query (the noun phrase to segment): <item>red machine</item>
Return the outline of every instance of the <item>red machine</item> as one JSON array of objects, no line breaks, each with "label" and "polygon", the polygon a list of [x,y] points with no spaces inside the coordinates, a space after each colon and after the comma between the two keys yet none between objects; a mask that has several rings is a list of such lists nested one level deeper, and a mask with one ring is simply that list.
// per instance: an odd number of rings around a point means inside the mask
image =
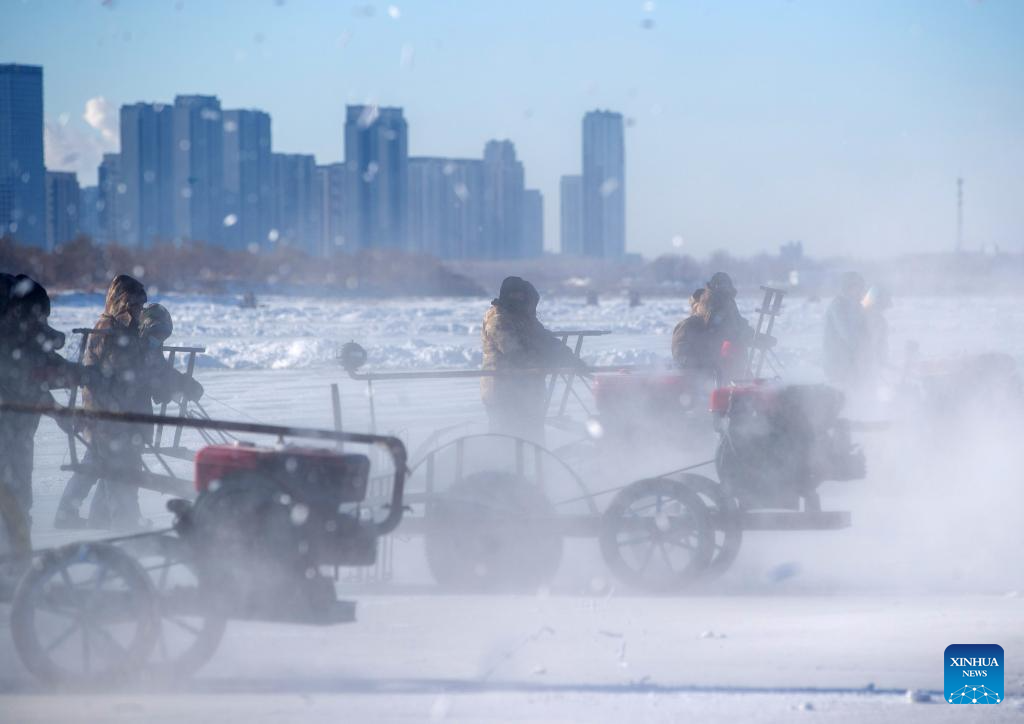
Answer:
[{"label": "red machine", "polygon": [[[403,517],[407,453],[401,441],[393,437],[248,423],[61,408],[30,408],[3,405],[3,409],[148,426],[174,424],[204,432],[242,433],[284,439],[319,440],[323,444],[382,449],[390,459],[391,490],[385,497],[367,500],[370,457],[316,445],[210,445],[195,454],[196,500],[172,499],[166,506],[174,515],[173,527],[33,552],[34,561],[20,581],[11,606],[11,632],[15,647],[26,668],[45,682],[96,685],[137,676],[180,677],[197,670],[215,652],[229,618],[323,625],[355,621],[355,602],[338,599],[328,568],[371,565],[376,561],[378,539],[395,529]],[[81,638],[81,646],[66,642]]]},{"label": "red machine", "polygon": [[213,481],[222,481],[236,475],[259,472],[279,480],[284,488],[290,489],[297,485],[301,486],[304,494],[326,493],[328,497],[342,503],[358,502],[365,499],[370,460],[364,455],[342,454],[330,449],[307,447],[258,447],[251,445],[209,445],[198,452],[195,459],[195,484],[197,493],[206,492]]},{"label": "red machine", "polygon": [[720,438],[716,456],[716,467],[720,481],[744,508],[798,508],[802,497],[805,510],[821,510],[816,489],[825,480],[841,481],[863,478],[865,474],[864,454],[851,441],[848,421],[840,417],[844,396],[839,390],[822,385],[776,385],[756,383],[716,389],[711,396],[711,409]]}]

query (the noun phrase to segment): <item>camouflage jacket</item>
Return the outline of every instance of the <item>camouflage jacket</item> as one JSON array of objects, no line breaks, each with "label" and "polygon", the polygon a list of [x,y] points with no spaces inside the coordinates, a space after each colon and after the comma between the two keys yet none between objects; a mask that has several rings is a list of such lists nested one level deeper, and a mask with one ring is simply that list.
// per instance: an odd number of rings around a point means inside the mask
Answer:
[{"label": "camouflage jacket", "polygon": [[[483,369],[496,371],[541,369],[555,367],[580,367],[581,363],[568,347],[543,326],[535,316],[510,312],[495,304],[490,307],[485,315],[482,329]],[[534,403],[538,395],[543,400],[544,388],[544,374],[504,377],[484,377],[481,381],[481,394],[485,403],[511,403],[521,395],[528,395]]]}]

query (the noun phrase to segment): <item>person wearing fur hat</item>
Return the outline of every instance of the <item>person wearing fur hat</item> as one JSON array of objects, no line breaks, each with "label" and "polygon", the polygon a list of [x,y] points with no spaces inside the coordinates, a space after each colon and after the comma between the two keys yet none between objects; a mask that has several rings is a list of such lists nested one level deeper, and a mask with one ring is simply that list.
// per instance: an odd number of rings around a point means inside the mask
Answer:
[{"label": "person wearing fur hat", "polygon": [[857,388],[864,380],[870,358],[868,321],[862,302],[867,289],[864,279],[858,272],[845,272],[840,279],[840,292],[830,304],[826,312],[823,340],[823,366],[828,381],[842,389]]},{"label": "person wearing fur hat", "polygon": [[[753,331],[738,309],[736,301],[737,291],[729,275],[724,272],[716,272],[702,289],[696,290],[690,298],[691,315],[676,326],[672,340],[673,359],[677,366],[706,372],[724,384],[736,379],[744,373],[747,350],[752,341]],[[727,359],[721,354],[727,342],[730,355]]]},{"label": "person wearing fur hat", "polygon": [[[481,396],[488,414],[491,432],[506,434],[537,442],[543,442],[546,393],[544,369],[557,368],[575,368],[586,374],[586,367],[566,345],[543,326],[536,316],[540,295],[531,283],[519,277],[511,276],[503,280],[497,299],[493,300],[484,318],[482,329],[483,369],[512,374],[483,377],[481,381]],[[537,374],[519,374],[524,370],[538,370]]]},{"label": "person wearing fur hat", "polygon": [[[121,374],[122,384],[135,388],[131,394],[130,403],[119,409],[126,411],[153,413],[152,402],[163,403],[176,399],[199,400],[203,394],[203,386],[191,377],[175,370],[163,355],[162,345],[173,333],[173,322],[167,309],[160,304],[152,303],[144,306],[135,318],[130,318],[127,328],[132,329],[134,319],[138,337],[137,359],[126,364],[125,371],[133,374]],[[80,516],[80,507],[101,476],[103,453],[93,454],[90,448],[88,469],[76,472],[68,482],[59,504],[55,519],[55,528],[75,528],[112,523],[119,526],[131,526],[137,507],[137,493],[131,480],[121,481],[116,478],[102,482],[96,492],[88,521]],[[142,444],[152,442],[152,426],[134,425],[124,447],[138,450]],[[124,467],[136,460],[125,456],[124,465],[116,464],[115,469],[123,479]],[[133,346],[136,342],[127,337],[117,344],[118,348]],[[106,442],[102,429],[117,429],[111,426],[101,429],[98,440]],[[126,489],[125,482],[131,487]]]},{"label": "person wearing fur hat", "polygon": [[[57,352],[64,344],[64,335],[49,325],[51,305],[47,289],[26,275],[0,274],[0,402],[46,408],[56,406],[50,390],[88,382],[99,384],[101,379],[92,371],[66,360]],[[0,416],[0,507],[9,545],[17,552],[25,554],[30,548],[34,438],[40,419],[40,413],[1,411]]]},{"label": "person wearing fur hat", "polygon": [[[98,369],[107,384],[100,386],[86,386],[82,394],[82,404],[85,409],[110,411],[151,413],[150,392],[141,379],[144,365],[144,350],[139,333],[139,322],[147,296],[144,286],[130,275],[115,276],[108,288],[103,312],[85,342],[84,363]],[[59,507],[56,522],[57,527],[83,527],[87,522],[78,517],[77,509],[99,477],[104,481],[94,496],[89,524],[100,527],[135,528],[142,524],[135,474],[143,468],[141,454],[144,442],[144,429],[128,423],[91,421],[84,427],[83,434],[89,446],[81,468],[69,479]]]}]

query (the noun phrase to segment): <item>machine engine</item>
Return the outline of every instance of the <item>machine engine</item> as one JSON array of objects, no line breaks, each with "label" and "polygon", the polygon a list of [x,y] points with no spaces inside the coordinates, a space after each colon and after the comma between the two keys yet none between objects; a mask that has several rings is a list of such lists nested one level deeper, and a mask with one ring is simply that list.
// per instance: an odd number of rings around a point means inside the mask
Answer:
[{"label": "machine engine", "polygon": [[848,421],[839,416],[845,398],[839,390],[822,385],[792,385],[779,387],[755,384],[716,389],[712,395],[711,406],[720,435],[716,464],[719,479],[745,508],[774,508],[799,509],[801,497],[807,510],[820,510],[816,489],[824,480],[842,481],[863,478],[866,473],[863,452],[851,442]]},{"label": "machine engine", "polygon": [[304,608],[313,611],[334,601],[333,585],[318,574],[319,565],[370,565],[376,560],[376,534],[374,522],[363,518],[360,506],[366,495],[370,462],[365,455],[341,453],[324,448],[235,446],[221,445],[202,448],[195,459],[195,483],[199,495],[187,514],[179,516],[178,527],[182,536],[202,543],[201,548],[212,552],[205,564],[223,592],[252,616],[262,618],[293,617]]}]

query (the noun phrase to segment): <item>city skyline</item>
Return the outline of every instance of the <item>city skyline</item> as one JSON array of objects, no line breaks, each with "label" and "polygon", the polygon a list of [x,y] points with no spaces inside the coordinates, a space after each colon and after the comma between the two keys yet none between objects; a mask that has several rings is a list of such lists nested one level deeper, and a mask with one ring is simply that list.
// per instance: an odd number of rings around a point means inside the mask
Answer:
[{"label": "city skyline", "polygon": [[[42,159],[44,71],[40,66],[1,65],[0,136],[0,226],[17,241],[52,251],[83,232],[101,243],[114,242],[137,248],[191,240],[253,253],[281,246],[320,256],[363,249],[392,249],[430,254],[442,259],[509,259],[539,257],[544,253],[543,196],[539,190],[525,188],[525,171],[510,140],[488,140],[480,160],[408,156],[408,127],[401,107],[346,106],[345,162],[318,166],[314,155],[274,152],[271,115],[258,109],[225,109],[216,95],[175,95],[173,104],[137,102],[119,108],[119,153],[105,153],[97,169],[97,184],[81,188],[75,171],[30,172]],[[41,190],[31,183],[33,177],[44,176]],[[42,222],[44,237],[37,238],[36,220]],[[45,209],[42,215],[31,211],[35,205]],[[622,176],[621,162],[614,173]]]},{"label": "city skyline", "polygon": [[621,110],[627,125],[630,252],[707,254],[721,247],[742,255],[800,239],[814,255],[950,250],[955,238],[955,178],[965,177],[965,247],[1020,248],[1024,221],[1015,194],[1024,184],[1024,158],[1015,121],[1024,113],[1024,53],[1018,40],[1024,21],[1024,5],[997,0],[836,3],[773,2],[716,4],[610,3],[458,7],[417,2],[352,6],[316,2],[258,3],[75,4],[55,2],[5,5],[0,20],[21,31],[10,34],[6,57],[46,66],[55,81],[47,87],[48,150],[72,168],[90,153],[97,162],[115,131],[119,105],[187,92],[218,93],[226,107],[260,107],[272,113],[281,151],[312,153],[322,165],[342,160],[340,133],[346,103],[401,105],[417,129],[409,138],[409,154],[468,158],[489,138],[513,138],[529,175],[525,182],[548,198],[545,233],[549,250],[559,239],[558,188],[560,177],[579,166],[578,118],[592,107]]}]

